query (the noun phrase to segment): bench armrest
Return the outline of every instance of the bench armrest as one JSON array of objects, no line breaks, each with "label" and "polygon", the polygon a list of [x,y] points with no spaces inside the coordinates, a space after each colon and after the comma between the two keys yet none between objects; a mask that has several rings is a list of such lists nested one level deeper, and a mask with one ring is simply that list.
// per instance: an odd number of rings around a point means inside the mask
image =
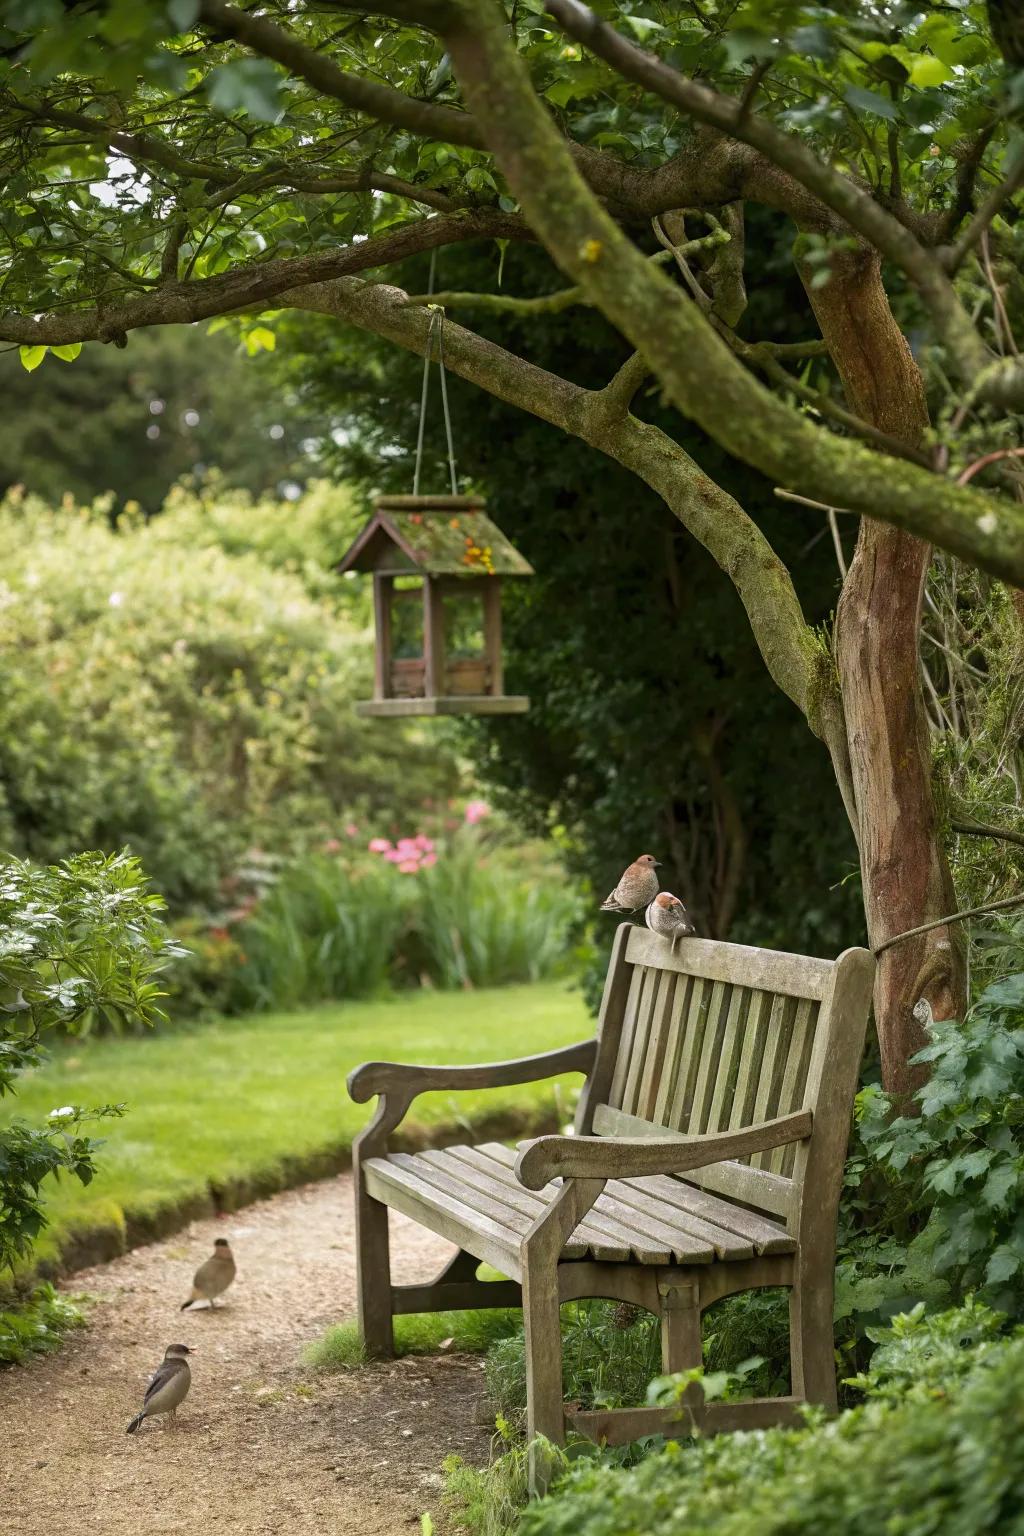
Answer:
[{"label": "bench armrest", "polygon": [[419,1065],[385,1062],[368,1062],[354,1069],[347,1079],[348,1094],[356,1102],[363,1103],[376,1094],[393,1094],[409,1102],[421,1093],[437,1090],[476,1089],[513,1085],[541,1080],[568,1072],[589,1073],[593,1065],[597,1047],[596,1037],[575,1044],[537,1055],[497,1063],[466,1065]]},{"label": "bench armrest", "polygon": [[682,1173],[721,1161],[775,1148],[810,1137],[813,1121],[812,1111],[805,1110],[746,1128],[691,1137],[673,1133],[654,1138],[548,1136],[523,1144],[514,1167],[517,1180],[527,1188],[539,1190],[556,1177],[605,1180]]}]

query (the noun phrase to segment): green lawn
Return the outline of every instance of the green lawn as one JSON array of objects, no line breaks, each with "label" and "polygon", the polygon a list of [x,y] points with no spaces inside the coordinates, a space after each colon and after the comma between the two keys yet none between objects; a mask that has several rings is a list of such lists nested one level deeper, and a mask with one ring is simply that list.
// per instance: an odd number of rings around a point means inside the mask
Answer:
[{"label": "green lawn", "polygon": [[[4,1112],[41,1120],[54,1106],[126,1101],[130,1109],[124,1120],[107,1122],[98,1176],[87,1189],[67,1179],[50,1188],[48,1210],[51,1225],[38,1243],[36,1259],[99,1257],[140,1239],[172,1230],[216,1204],[228,1208],[344,1164],[351,1141],[374,1107],[350,1102],[343,1083],[350,1069],[368,1058],[455,1063],[504,1059],[554,1048],[593,1032],[580,995],[563,982],[463,993],[412,993],[377,1002],[353,1002],[295,1014],[263,1015],[137,1038],[75,1042],[61,1048],[40,1071],[26,1076]],[[525,1109],[538,1124],[580,1079],[570,1076],[551,1083],[465,1093],[427,1095],[414,1105],[407,1123],[414,1135],[443,1126],[464,1126]]]}]

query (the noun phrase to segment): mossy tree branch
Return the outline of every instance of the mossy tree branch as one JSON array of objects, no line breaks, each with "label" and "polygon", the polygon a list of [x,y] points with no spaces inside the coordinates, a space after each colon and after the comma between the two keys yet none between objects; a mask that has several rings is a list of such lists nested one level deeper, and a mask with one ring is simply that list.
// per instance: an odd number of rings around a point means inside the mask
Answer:
[{"label": "mossy tree branch", "polygon": [[534,92],[524,64],[507,37],[503,13],[481,0],[457,0],[444,34],[467,104],[486,130],[493,153],[519,199],[529,223],[556,261],[648,360],[674,404],[732,454],[783,485],[882,519],[935,542],[1004,579],[1024,585],[1024,511],[1008,502],[969,493],[913,464],[901,463],[817,429],[758,382],[730,352],[704,315],[646,260],[605,211],[577,173],[564,143]]}]

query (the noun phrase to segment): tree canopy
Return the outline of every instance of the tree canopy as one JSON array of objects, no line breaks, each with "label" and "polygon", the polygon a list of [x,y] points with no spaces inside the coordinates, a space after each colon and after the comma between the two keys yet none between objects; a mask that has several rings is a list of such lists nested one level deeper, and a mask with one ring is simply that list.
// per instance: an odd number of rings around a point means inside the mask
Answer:
[{"label": "tree canopy", "polygon": [[[1015,337],[1024,155],[1016,128],[1024,98],[1019,5],[951,4],[935,10],[854,0],[823,6],[602,0],[595,12],[574,0],[390,0],[367,9],[336,3],[232,5],[222,0],[11,0],[0,8],[0,150],[7,172],[0,334],[32,369],[96,340],[122,347],[137,328],[231,317],[258,348],[282,308],[322,314],[423,355],[437,331],[427,300],[387,281],[408,256],[478,241],[539,243],[564,276],[561,293],[507,293],[500,275],[487,293],[432,296],[467,317],[497,304],[534,317],[584,304],[598,308],[634,350],[599,388],[534,362],[528,339],[514,352],[451,320],[444,325],[445,360],[456,373],[607,455],[654,490],[733,582],[770,676],[827,746],[860,851],[869,938],[884,949],[876,998],[887,1078],[893,1085],[920,1037],[913,1008],[923,998],[940,1018],[964,1005],[957,933],[938,922],[955,904],[931,775],[918,657],[920,607],[931,542],[1002,580],[1024,584],[1019,432],[1024,376]],[[728,454],[824,515],[864,518],[831,635],[809,626],[789,572],[755,518],[702,470],[678,437],[629,409],[648,375],[671,407]],[[787,266],[805,292],[796,340],[773,335],[759,291],[778,277],[744,260],[746,210],[756,207],[797,229]],[[937,924],[923,939],[889,944],[925,918]]]}]

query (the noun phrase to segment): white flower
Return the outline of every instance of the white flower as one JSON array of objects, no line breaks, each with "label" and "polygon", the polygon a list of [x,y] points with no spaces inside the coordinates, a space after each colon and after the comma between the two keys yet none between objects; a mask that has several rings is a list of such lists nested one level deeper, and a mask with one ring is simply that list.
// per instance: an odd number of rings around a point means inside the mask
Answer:
[{"label": "white flower", "polygon": [[66,1106],[52,1110],[48,1117],[52,1119],[74,1116],[76,1112],[74,1106]]}]

